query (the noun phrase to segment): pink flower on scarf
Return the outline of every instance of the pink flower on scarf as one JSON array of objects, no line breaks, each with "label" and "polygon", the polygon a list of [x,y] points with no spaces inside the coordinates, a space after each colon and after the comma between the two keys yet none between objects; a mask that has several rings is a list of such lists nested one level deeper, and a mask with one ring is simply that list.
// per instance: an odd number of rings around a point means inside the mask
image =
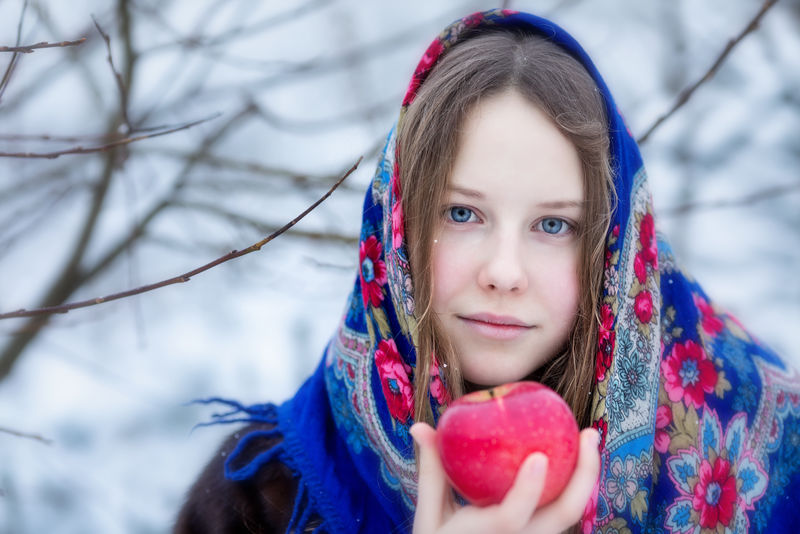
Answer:
[{"label": "pink flower on scarf", "polygon": [[422,82],[432,67],[436,62],[444,49],[443,44],[437,37],[429,46],[419,63],[415,71],[403,101],[403,106],[407,106],[413,101]]},{"label": "pink flower on scarf", "polygon": [[646,264],[642,256],[641,251],[635,255],[634,262],[634,270],[636,277],[641,284],[645,284],[647,272],[646,269]]},{"label": "pink flower on scarf", "polygon": [[387,283],[387,273],[385,262],[381,259],[382,245],[375,236],[370,236],[365,240],[360,243],[359,251],[360,273],[359,277],[362,293],[363,302],[365,307],[370,303],[374,306],[379,306],[384,298],[382,286]]},{"label": "pink flower on scarf", "polygon": [[693,341],[689,340],[684,343],[675,343],[671,353],[661,364],[662,370],[665,380],[665,388],[671,401],[676,402],[681,400],[699,409],[704,403],[704,394],[714,391],[717,381],[717,372],[713,364],[707,357],[702,347]]},{"label": "pink flower on scarf", "polygon": [[400,249],[404,238],[404,229],[403,210],[401,200],[399,181],[399,166],[395,160],[392,181],[392,193],[393,199],[391,223],[392,229],[392,244],[394,249]]},{"label": "pink flower on scarf", "polygon": [[444,383],[441,378],[438,360],[434,355],[431,362],[430,373],[431,378],[430,383],[430,393],[436,400],[439,405],[446,405],[450,400],[450,395]]},{"label": "pink flower on scarf", "polygon": [[608,431],[608,425],[606,419],[601,419],[596,420],[592,426],[599,432],[600,436],[600,441],[599,448],[602,449],[604,448]]},{"label": "pink flower on scarf", "polygon": [[394,249],[399,249],[402,245],[404,236],[403,219],[403,212],[401,202],[395,202],[392,207],[392,244]]},{"label": "pink flower on scarf", "polygon": [[615,342],[615,332],[613,328],[614,317],[610,305],[604,304],[601,308],[601,323],[598,334],[598,352],[596,358],[596,377],[598,381],[604,380],[606,373],[611,366]]},{"label": "pink flower on scarf", "polygon": [[595,485],[591,497],[587,503],[581,521],[581,529],[583,534],[589,534],[592,532],[596,515],[599,489],[599,476],[595,483]]},{"label": "pink flower on scarf", "polygon": [[640,225],[640,232],[639,239],[640,239],[642,259],[646,262],[651,264],[655,268],[657,268],[657,249],[655,237],[654,221],[651,213],[647,213],[642,219]]},{"label": "pink flower on scarf", "polygon": [[375,354],[375,360],[383,391],[390,414],[397,420],[401,422],[407,422],[413,414],[413,391],[409,377],[412,370],[400,357],[394,340],[381,340]]},{"label": "pink flower on scarf", "polygon": [[703,298],[697,295],[694,295],[694,302],[701,314],[701,325],[706,334],[713,336],[722,331],[724,327],[724,323],[716,314],[716,313],[710,304]]},{"label": "pink flower on scarf", "polygon": [[717,457],[712,466],[708,459],[703,459],[699,469],[699,481],[695,486],[692,501],[693,508],[700,513],[700,524],[702,528],[718,529],[719,525],[729,526],[734,513],[734,506],[737,500],[736,479],[731,472],[731,465],[729,461],[721,457]]},{"label": "pink flower on scarf", "polygon": [[652,297],[649,291],[645,290],[636,295],[634,303],[634,311],[638,319],[644,324],[649,323],[652,317],[653,309]]},{"label": "pink flower on scarf", "polygon": [[662,405],[657,408],[656,420],[655,449],[660,453],[666,453],[669,447],[670,439],[668,432],[664,430],[672,421],[672,413],[670,407],[665,405]]},{"label": "pink flower on scarf", "polygon": [[480,24],[484,17],[483,13],[478,12],[472,14],[468,16],[463,19],[464,25],[468,28],[474,27]]}]

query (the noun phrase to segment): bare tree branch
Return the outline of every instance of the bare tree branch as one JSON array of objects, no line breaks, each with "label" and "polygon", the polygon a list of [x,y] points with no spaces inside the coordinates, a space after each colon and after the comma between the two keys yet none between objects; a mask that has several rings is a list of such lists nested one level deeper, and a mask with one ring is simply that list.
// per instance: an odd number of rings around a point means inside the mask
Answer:
[{"label": "bare tree branch", "polygon": [[[269,178],[279,178],[290,181],[294,186],[305,189],[316,187],[327,187],[337,179],[339,175],[310,175],[286,168],[269,166],[259,162],[243,160],[214,154],[208,150],[197,152],[191,152],[165,147],[149,147],[146,151],[150,154],[161,154],[167,156],[194,161],[196,163],[201,163],[213,168],[250,173]],[[378,154],[385,142],[385,138],[381,136],[364,153],[365,159],[370,159]],[[343,190],[364,192],[362,187],[354,187],[345,182],[338,189]],[[255,181],[245,185],[241,181],[238,185],[256,186]],[[227,184],[229,179],[218,182]],[[206,183],[198,185],[205,186],[210,185]],[[263,181],[260,185],[264,185]]]},{"label": "bare tree branch", "polygon": [[[193,201],[181,201],[174,204],[175,207],[196,210],[222,218],[234,224],[245,225],[250,227],[262,233],[273,232],[277,231],[277,226],[267,223],[239,213],[233,212],[213,203]],[[333,232],[327,232],[302,230],[294,230],[286,234],[291,236],[314,240],[314,241],[333,242],[351,245],[358,242],[358,237],[353,235],[349,235]]]},{"label": "bare tree branch", "polygon": [[[94,48],[100,44],[101,39],[88,39],[81,47],[67,47],[63,51],[66,60],[53,61],[34,78],[27,80],[20,80],[21,86],[18,90],[6,103],[9,109],[21,109],[28,102],[36,99],[42,91],[46,91],[48,87],[52,87],[60,77],[77,69],[81,74],[78,78],[87,88],[95,101],[102,102],[104,95],[96,76],[89,63],[82,60],[93,52]],[[57,24],[62,21],[53,19],[44,2],[35,2],[30,6],[36,15],[38,23],[51,35],[61,35],[65,31]],[[70,33],[81,35],[93,35],[93,26],[91,22],[79,31],[70,31]],[[99,15],[100,20],[105,19]]]},{"label": "bare tree branch", "polygon": [[749,206],[756,203],[800,190],[800,183],[787,184],[770,187],[750,194],[740,198],[709,201],[690,202],[662,210],[658,213],[665,216],[674,216],[683,215],[692,212],[705,211],[715,209]]},{"label": "bare tree branch", "polygon": [[103,30],[93,15],[92,19],[97,30],[102,37],[105,43],[107,51],[107,59],[115,79],[120,96],[120,109],[123,119],[128,131],[132,130],[130,120],[128,114],[128,91],[123,80],[121,75],[116,68],[114,64],[111,47],[111,42],[109,36]]},{"label": "bare tree branch", "polygon": [[86,36],[74,41],[63,41],[54,43],[46,42],[41,42],[30,45],[14,46],[0,46],[0,52],[32,53],[36,50],[40,49],[51,48],[75,46],[83,44],[86,40]]},{"label": "bare tree branch", "polygon": [[[428,35],[433,27],[438,28],[441,20],[437,17],[366,45],[349,49],[342,52],[297,63],[285,62],[286,68],[275,71],[275,62],[255,59],[236,59],[229,55],[225,58],[225,64],[258,70],[263,70],[265,66],[269,67],[270,73],[252,82],[249,86],[249,90],[259,92],[266,91],[283,85],[295,83],[304,78],[323,75],[360,65],[381,56],[396,51],[398,47],[413,41],[423,35]],[[168,101],[162,106],[152,108],[146,115],[167,111],[176,112],[201,93],[199,84],[197,90],[185,93],[177,100]],[[203,98],[216,98],[226,95],[230,95],[232,91],[238,91],[241,87],[230,84],[218,84],[209,88],[202,88]],[[442,15],[440,17],[454,18],[463,15],[463,5],[456,10]],[[204,57],[215,59],[213,54],[206,53]]]},{"label": "bare tree branch", "polygon": [[0,133],[0,141],[46,141],[72,143],[78,143],[90,141],[93,142],[107,142],[110,140],[106,134],[100,135],[74,135],[70,136],[66,135],[40,134],[8,134]]},{"label": "bare tree branch", "polygon": [[265,245],[291,228],[331,195],[336,188],[351,174],[355,171],[363,158],[362,156],[326,193],[292,220],[265,238],[242,250],[235,250],[200,267],[169,279],[137,288],[106,296],[62,305],[28,310],[23,309],[12,312],[0,314],[0,320],[12,318],[44,316],[56,313],[65,313],[71,310],[91,306],[140,294],[170,285],[187,282],[194,276],[233,259],[258,251]]},{"label": "bare tree branch", "polygon": [[[179,150],[168,147],[155,147],[148,149],[148,153],[157,154],[182,159],[194,159],[197,163],[201,163],[212,168],[244,172],[266,177],[284,177],[300,187],[317,186],[331,180],[332,176],[314,176],[279,167],[270,166],[259,162],[236,159],[226,156],[207,153],[198,154],[193,152]],[[342,189],[347,188],[347,184],[343,184]]]},{"label": "bare tree branch", "polygon": [[656,129],[669,118],[679,109],[688,102],[691,97],[698,88],[713,77],[738,43],[750,33],[757,29],[761,20],[770,8],[774,6],[778,0],[765,0],[765,1],[758,13],[738,35],[729,41],[724,49],[704,75],[691,86],[683,90],[679,95],[672,108],[656,120],[637,141],[640,144],[645,143]]},{"label": "bare tree branch", "polygon": [[335,130],[350,126],[353,122],[366,119],[377,113],[384,113],[398,108],[397,103],[401,101],[402,96],[394,96],[391,98],[366,106],[360,109],[346,112],[338,116],[312,120],[292,120],[276,114],[264,105],[257,105],[259,116],[272,126],[286,131],[299,132],[305,132],[317,134],[326,130]]},{"label": "bare tree branch", "polygon": [[49,192],[46,196],[33,199],[18,209],[13,211],[0,221],[0,228],[4,229],[3,234],[0,238],[0,250],[4,256],[8,254],[9,250],[17,241],[21,241],[24,236],[28,236],[32,229],[52,216],[57,205],[66,198],[73,189],[72,185],[66,184]]},{"label": "bare tree branch", "polygon": [[0,427],[0,433],[10,434],[14,436],[33,440],[38,441],[47,445],[51,445],[53,442],[53,440],[43,437],[37,434],[27,433],[18,431],[4,427]]},{"label": "bare tree branch", "polygon": [[[77,239],[63,267],[45,291],[41,302],[45,305],[63,303],[82,283],[84,274],[81,267],[87,249],[96,230],[97,223],[103,208],[119,157],[117,149],[113,148],[104,153],[104,164],[98,180],[94,185],[86,217],[79,229]],[[48,316],[31,317],[23,327],[24,333],[13,337],[0,356],[0,381],[7,376],[28,344],[35,339],[48,322]],[[127,0],[119,0],[117,7],[120,12],[121,33],[129,39],[130,33],[127,27],[131,21],[127,15]],[[121,121],[122,112],[114,112],[108,118],[106,130],[110,136],[117,131]],[[127,54],[130,48],[126,46],[124,60],[126,79],[131,84],[134,56]]]},{"label": "bare tree branch", "polygon": [[64,182],[69,181],[79,187],[86,184],[88,179],[82,176],[79,180],[75,178],[75,170],[72,165],[67,164],[67,159],[58,162],[64,164],[53,165],[45,171],[29,177],[27,176],[22,180],[15,179],[6,187],[0,189],[0,210],[4,203],[17,200],[21,196],[38,193],[41,189],[49,187],[52,182],[59,181]]},{"label": "bare tree branch", "polygon": [[[7,87],[20,56],[19,52],[15,52],[12,57],[0,82],[0,101],[2,97]],[[19,47],[21,40],[21,36],[23,24],[28,5],[28,0],[25,0],[21,12],[17,29],[17,36],[15,45]]]},{"label": "bare tree branch", "polygon": [[178,37],[177,41],[154,45],[142,53],[148,53],[177,46],[191,48],[212,47],[239,39],[246,38],[266,29],[272,29],[286,22],[296,23],[299,18],[331,3],[331,0],[308,0],[305,4],[274,15],[270,15],[261,20],[248,25],[243,24],[229,28],[219,34],[211,36],[199,35],[182,36],[179,32],[164,19],[160,6],[145,6],[137,3],[137,7],[148,14],[163,27],[167,29],[174,35]]},{"label": "bare tree branch", "polygon": [[23,152],[0,152],[0,157],[25,158],[54,159],[64,155],[98,153],[139,141],[165,135],[190,128],[219,117],[222,113],[216,113],[208,117],[194,121],[163,131],[120,139],[100,146],[92,147],[83,147],[79,146],[59,151],[41,153]]}]

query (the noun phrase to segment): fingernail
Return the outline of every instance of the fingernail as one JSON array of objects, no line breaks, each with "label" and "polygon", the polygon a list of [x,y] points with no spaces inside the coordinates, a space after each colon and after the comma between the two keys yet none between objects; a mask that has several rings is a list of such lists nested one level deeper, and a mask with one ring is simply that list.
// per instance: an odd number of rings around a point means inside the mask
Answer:
[{"label": "fingernail", "polygon": [[528,463],[529,464],[527,467],[530,477],[535,478],[541,477],[544,472],[546,471],[548,463],[548,457],[541,453],[534,453]]}]

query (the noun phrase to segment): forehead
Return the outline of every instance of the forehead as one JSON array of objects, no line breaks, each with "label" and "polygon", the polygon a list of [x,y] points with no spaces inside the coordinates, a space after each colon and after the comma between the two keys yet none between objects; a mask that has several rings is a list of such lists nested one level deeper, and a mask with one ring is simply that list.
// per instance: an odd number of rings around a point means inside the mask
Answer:
[{"label": "forehead", "polygon": [[575,147],[543,112],[513,89],[481,100],[470,110],[459,133],[459,141],[449,185],[453,191],[474,190],[486,196],[509,200],[532,199],[544,202],[560,200],[579,202],[584,200],[582,164]]}]

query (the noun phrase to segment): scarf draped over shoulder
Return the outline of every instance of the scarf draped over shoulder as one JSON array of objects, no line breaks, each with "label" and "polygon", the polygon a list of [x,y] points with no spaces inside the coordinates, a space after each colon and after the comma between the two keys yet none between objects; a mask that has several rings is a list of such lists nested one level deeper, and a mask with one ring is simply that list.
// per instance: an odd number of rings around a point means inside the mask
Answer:
[{"label": "scarf draped over shoulder", "polygon": [[[473,14],[448,26],[430,45],[415,71],[400,112],[400,120],[433,66],[449,47],[484,27],[511,27],[546,36],[579,60],[594,79],[606,103],[617,204],[607,237],[594,384],[590,384],[593,426],[601,431],[601,475],[581,525],[584,532],[637,533],[641,532],[700,533],[786,532],[796,530],[800,520],[800,374],[748,334],[736,318],[716,307],[698,284],[679,267],[666,241],[657,234],[647,176],[636,144],[601,77],[580,45],[554,23],[528,14],[497,10]],[[291,399],[280,405],[241,406],[218,421],[263,421],[276,425],[270,433],[284,437],[278,445],[244,461],[236,454],[258,435],[245,435],[226,462],[225,475],[232,480],[247,480],[265,463],[278,460],[288,465],[300,482],[290,529],[301,531],[312,514],[321,521],[320,531],[349,533],[410,532],[417,492],[413,443],[408,431],[413,421],[414,377],[417,372],[432,373],[429,401],[436,414],[449,400],[438,369],[418,369],[414,346],[415,323],[413,289],[406,249],[395,152],[395,127],[389,134],[363,207],[357,276],[339,326],[314,373]]]}]

